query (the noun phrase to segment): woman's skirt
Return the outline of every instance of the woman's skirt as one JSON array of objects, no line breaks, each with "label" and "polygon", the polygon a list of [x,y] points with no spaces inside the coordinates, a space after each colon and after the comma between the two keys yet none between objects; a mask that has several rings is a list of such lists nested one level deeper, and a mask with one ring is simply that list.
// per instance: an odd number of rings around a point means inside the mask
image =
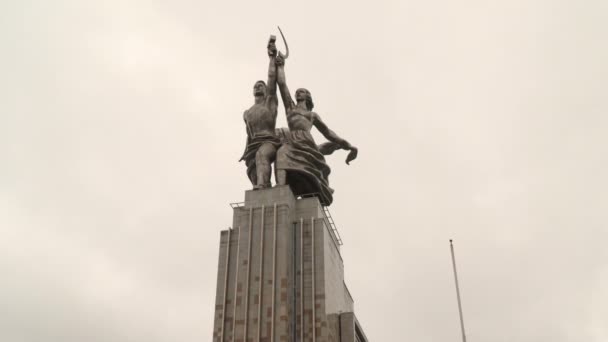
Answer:
[{"label": "woman's skirt", "polygon": [[277,157],[275,166],[276,170],[285,170],[287,174],[287,182],[296,196],[308,194],[314,194],[318,196],[322,205],[326,206],[330,205],[333,199],[333,189],[329,188],[328,177],[331,170],[326,163],[323,155],[319,150],[310,132],[301,130],[290,131],[284,130],[281,135],[283,143],[277,153]]}]

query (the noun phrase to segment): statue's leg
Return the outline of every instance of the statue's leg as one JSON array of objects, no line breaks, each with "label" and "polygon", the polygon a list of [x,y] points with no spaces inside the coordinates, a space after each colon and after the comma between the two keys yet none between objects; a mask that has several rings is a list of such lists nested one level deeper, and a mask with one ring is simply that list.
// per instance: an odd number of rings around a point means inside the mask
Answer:
[{"label": "statue's leg", "polygon": [[276,170],[276,176],[275,174],[276,180],[276,184],[279,185],[286,185],[287,181],[286,182],[287,174],[286,170]]},{"label": "statue's leg", "polygon": [[276,166],[278,166],[281,164],[281,160],[284,160],[285,156],[284,155],[286,151],[286,149],[282,147],[277,151],[277,153],[275,167],[275,181],[277,185],[286,185],[287,183],[287,171],[282,169],[280,169]]},{"label": "statue's leg", "polygon": [[254,188],[256,187],[257,183],[257,172],[255,163],[255,159],[252,158],[246,162],[247,169],[246,173]]},{"label": "statue's leg", "polygon": [[271,174],[271,163],[275,160],[276,154],[276,149],[274,145],[270,143],[265,143],[260,147],[256,153],[256,159],[257,183],[256,188],[267,188],[271,186],[270,182]]}]

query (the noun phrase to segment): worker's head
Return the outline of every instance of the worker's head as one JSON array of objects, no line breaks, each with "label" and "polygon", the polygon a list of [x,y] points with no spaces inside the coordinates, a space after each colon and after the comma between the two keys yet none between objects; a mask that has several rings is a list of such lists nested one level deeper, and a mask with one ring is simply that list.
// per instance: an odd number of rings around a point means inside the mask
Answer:
[{"label": "worker's head", "polygon": [[260,96],[265,96],[266,94],[266,84],[264,81],[260,80],[256,82],[253,87],[253,94],[255,97]]}]

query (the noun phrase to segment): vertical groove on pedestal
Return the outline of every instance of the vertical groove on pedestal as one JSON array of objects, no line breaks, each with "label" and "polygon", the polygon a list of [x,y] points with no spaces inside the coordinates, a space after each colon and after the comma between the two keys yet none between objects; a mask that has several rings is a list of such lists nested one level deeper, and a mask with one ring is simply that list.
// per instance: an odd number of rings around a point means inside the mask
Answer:
[{"label": "vertical groove on pedestal", "polygon": [[301,337],[299,341],[304,342],[304,247],[303,249],[304,243],[304,223],[303,218],[300,218],[300,327]]},{"label": "vertical groove on pedestal", "polygon": [[275,307],[276,285],[276,259],[277,237],[277,205],[275,202],[274,206],[273,229],[273,244],[272,279],[272,287],[271,310],[271,322],[270,341],[273,342],[274,340],[274,334],[275,326],[274,328],[275,318]]},{"label": "vertical groove on pedestal", "polygon": [[221,331],[220,338],[220,342],[224,342],[224,338],[225,334],[224,330],[225,328],[227,297],[226,299],[228,283],[229,260],[230,254],[231,236],[232,230],[230,227],[228,230],[228,236],[226,248],[226,256],[224,282],[223,298],[222,315]]},{"label": "vertical groove on pedestal", "polygon": [[240,241],[240,237],[242,230],[243,229],[239,226],[238,228],[239,232],[237,239],[237,249],[235,263],[235,276],[234,295],[233,299],[234,303],[233,320],[232,329],[232,342],[235,342],[236,326],[236,320],[237,304],[236,297],[237,299],[238,281],[238,269],[239,263]]},{"label": "vertical groove on pedestal", "polygon": [[257,338],[258,342],[260,341],[261,337],[261,329],[262,307],[263,282],[263,275],[264,253],[264,231],[265,221],[264,223],[265,217],[265,206],[262,206],[261,221],[260,254],[259,284],[258,305],[258,311]]},{"label": "vertical groove on pedestal", "polygon": [[252,236],[253,214],[253,208],[250,208],[249,225],[248,247],[247,264],[247,270],[245,290],[245,302],[244,333],[244,341],[247,341],[248,327],[249,291],[249,286],[251,267],[251,254]]},{"label": "vertical groove on pedestal", "polygon": [[293,228],[292,233],[292,242],[291,247],[292,251],[291,255],[292,259],[292,290],[290,300],[292,307],[290,312],[291,318],[291,329],[292,341],[295,342],[297,341],[297,331],[296,333],[297,325],[297,265],[297,222],[295,221],[291,223]]},{"label": "vertical groove on pedestal", "polygon": [[311,217],[311,263],[312,287],[312,333],[313,331],[312,341],[315,342],[316,340],[315,304],[315,224],[314,217]]}]

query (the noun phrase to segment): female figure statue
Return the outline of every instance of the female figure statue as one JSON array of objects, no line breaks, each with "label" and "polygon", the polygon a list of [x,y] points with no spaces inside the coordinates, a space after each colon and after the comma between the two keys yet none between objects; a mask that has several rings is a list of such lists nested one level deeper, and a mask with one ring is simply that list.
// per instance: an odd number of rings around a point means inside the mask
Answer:
[{"label": "female figure statue", "polygon": [[[284,68],[284,57],[280,54],[276,57],[277,69],[277,82],[285,108],[289,130],[278,130],[283,142],[277,153],[275,167],[277,185],[289,185],[296,196],[314,193],[318,195],[322,205],[326,206],[330,205],[333,199],[332,194],[334,190],[329,187],[328,178],[331,170],[325,161],[324,155],[330,154],[339,149],[351,150],[346,160],[347,164],[356,158],[358,149],[329,129],[318,114],[312,111],[314,106],[310,92],[302,88],[297,90],[295,94],[295,103],[292,99],[287,86]],[[310,132],[313,125],[330,142],[317,146]]]}]

